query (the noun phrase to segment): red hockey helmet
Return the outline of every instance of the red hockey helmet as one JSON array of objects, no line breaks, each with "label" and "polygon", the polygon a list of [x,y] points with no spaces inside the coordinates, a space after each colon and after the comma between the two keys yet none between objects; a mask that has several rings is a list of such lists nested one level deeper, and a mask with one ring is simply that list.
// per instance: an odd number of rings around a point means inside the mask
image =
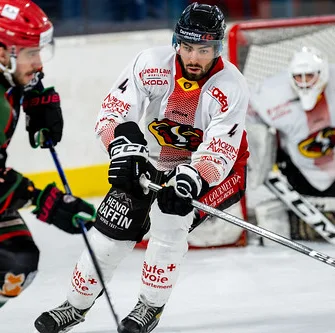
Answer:
[{"label": "red hockey helmet", "polygon": [[0,0],[0,43],[3,43],[6,47],[14,45],[24,47],[42,47],[52,42],[53,36],[53,25],[41,8],[34,3],[28,0]]},{"label": "red hockey helmet", "polygon": [[24,49],[27,56],[20,58],[20,63],[26,61],[31,61],[32,55],[38,55],[42,64],[53,56],[53,25],[41,8],[29,0],[0,0],[0,46],[5,46],[10,55],[10,65],[0,63],[0,69],[11,85],[14,85],[13,77],[12,75],[16,72],[19,52]]}]

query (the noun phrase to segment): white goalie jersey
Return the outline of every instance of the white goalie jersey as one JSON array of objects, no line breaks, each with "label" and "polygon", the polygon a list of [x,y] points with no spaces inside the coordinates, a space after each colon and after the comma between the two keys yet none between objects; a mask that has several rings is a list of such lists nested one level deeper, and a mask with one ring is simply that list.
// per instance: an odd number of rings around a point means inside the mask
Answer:
[{"label": "white goalie jersey", "polygon": [[330,79],[314,108],[308,111],[304,110],[299,99],[290,84],[287,71],[267,79],[252,91],[247,118],[248,139],[251,153],[250,166],[247,195],[249,212],[255,215],[258,225],[282,235],[296,239],[315,239],[314,234],[306,224],[289,213],[287,206],[263,185],[264,181],[276,160],[276,148],[282,150],[289,158],[291,167],[285,170],[287,179],[295,189],[312,203],[317,203],[317,207],[325,212],[334,211],[334,200],[335,194],[333,190],[335,179],[335,158],[334,154],[335,136],[335,66],[330,66]]},{"label": "white goalie jersey", "polygon": [[[272,128],[276,129],[278,135],[280,148],[286,152],[290,157],[293,163],[313,187],[319,191],[323,191],[329,187],[335,180],[335,159],[334,155],[335,137],[335,68],[333,65],[330,69],[330,79],[324,91],[314,109],[307,111],[303,110],[300,102],[289,83],[287,71],[267,79],[251,93],[250,107],[247,118],[247,123],[263,123]],[[258,134],[250,130],[248,133],[248,137]]]}]

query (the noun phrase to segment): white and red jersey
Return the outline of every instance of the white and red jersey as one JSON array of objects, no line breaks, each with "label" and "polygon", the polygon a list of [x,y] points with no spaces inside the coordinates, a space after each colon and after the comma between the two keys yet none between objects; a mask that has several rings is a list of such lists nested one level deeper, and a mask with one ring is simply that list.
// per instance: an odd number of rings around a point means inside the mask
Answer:
[{"label": "white and red jersey", "polygon": [[248,155],[245,131],[245,118],[249,100],[249,92],[245,79],[236,67],[220,57],[215,65],[207,76],[199,81],[189,81],[183,77],[182,69],[175,51],[172,46],[167,46],[148,49],[140,53],[128,67],[122,73],[103,101],[95,129],[98,136],[106,148],[114,138],[114,129],[118,124],[128,121],[134,121],[142,126],[148,145],[150,162],[160,171],[171,170],[181,163],[191,163],[211,186],[217,185],[225,179],[237,161],[245,166]]},{"label": "white and red jersey", "polygon": [[254,122],[260,121],[277,130],[279,137],[279,142],[280,146],[290,157],[293,163],[314,188],[323,191],[329,187],[335,180],[335,159],[334,155],[335,137],[335,67],[330,65],[330,79],[314,109],[309,111],[304,111],[298,97],[291,87],[289,81],[287,71],[267,79],[251,93],[250,106],[248,113],[248,121]]}]

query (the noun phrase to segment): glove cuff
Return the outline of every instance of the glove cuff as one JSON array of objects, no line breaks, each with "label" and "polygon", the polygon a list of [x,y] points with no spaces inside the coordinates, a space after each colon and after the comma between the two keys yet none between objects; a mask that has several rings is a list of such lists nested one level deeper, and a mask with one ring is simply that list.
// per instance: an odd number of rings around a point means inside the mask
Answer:
[{"label": "glove cuff", "polygon": [[190,195],[194,198],[198,197],[202,189],[202,179],[197,169],[188,164],[181,164],[177,166],[176,170],[177,192],[184,198],[189,197]]},{"label": "glove cuff", "polygon": [[55,183],[51,183],[46,186],[44,190],[40,191],[38,195],[35,197],[37,197],[36,202],[36,207],[32,212],[36,215],[38,219],[44,222],[51,223],[50,218],[50,216],[52,216],[53,211],[55,207],[55,202],[57,202],[62,194],[62,192],[57,188]]},{"label": "glove cuff", "polygon": [[112,140],[108,146],[108,153],[111,160],[112,154],[113,156],[112,151],[115,147],[120,146],[126,144],[131,144],[131,142],[124,136],[120,136]]}]

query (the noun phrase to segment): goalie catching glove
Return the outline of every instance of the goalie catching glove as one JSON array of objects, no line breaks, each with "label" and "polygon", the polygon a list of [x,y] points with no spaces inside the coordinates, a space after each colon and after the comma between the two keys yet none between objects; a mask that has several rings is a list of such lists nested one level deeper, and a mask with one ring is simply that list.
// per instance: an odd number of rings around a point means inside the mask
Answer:
[{"label": "goalie catching glove", "polygon": [[140,184],[140,176],[147,172],[148,155],[147,142],[144,137],[137,124],[133,122],[126,122],[126,123],[118,125],[115,130],[115,139],[110,144],[108,148],[111,160],[108,173],[108,181],[112,186],[122,190],[140,199],[143,195],[143,190]]},{"label": "goalie catching glove", "polygon": [[166,214],[185,216],[190,213],[193,209],[190,203],[192,199],[197,199],[200,195],[201,192],[208,189],[208,183],[204,180],[202,178],[196,169],[187,164],[179,164],[174,170],[170,176],[174,176],[168,181],[167,185],[157,192],[157,199],[158,205],[161,211]]},{"label": "goalie catching glove", "polygon": [[80,220],[84,222],[86,227],[88,230],[92,227],[96,212],[94,206],[79,198],[71,195],[62,193],[54,184],[48,184],[44,190],[39,193],[36,202],[36,207],[33,212],[39,220],[52,224],[64,231],[71,234],[78,234],[82,232],[78,225]]}]

